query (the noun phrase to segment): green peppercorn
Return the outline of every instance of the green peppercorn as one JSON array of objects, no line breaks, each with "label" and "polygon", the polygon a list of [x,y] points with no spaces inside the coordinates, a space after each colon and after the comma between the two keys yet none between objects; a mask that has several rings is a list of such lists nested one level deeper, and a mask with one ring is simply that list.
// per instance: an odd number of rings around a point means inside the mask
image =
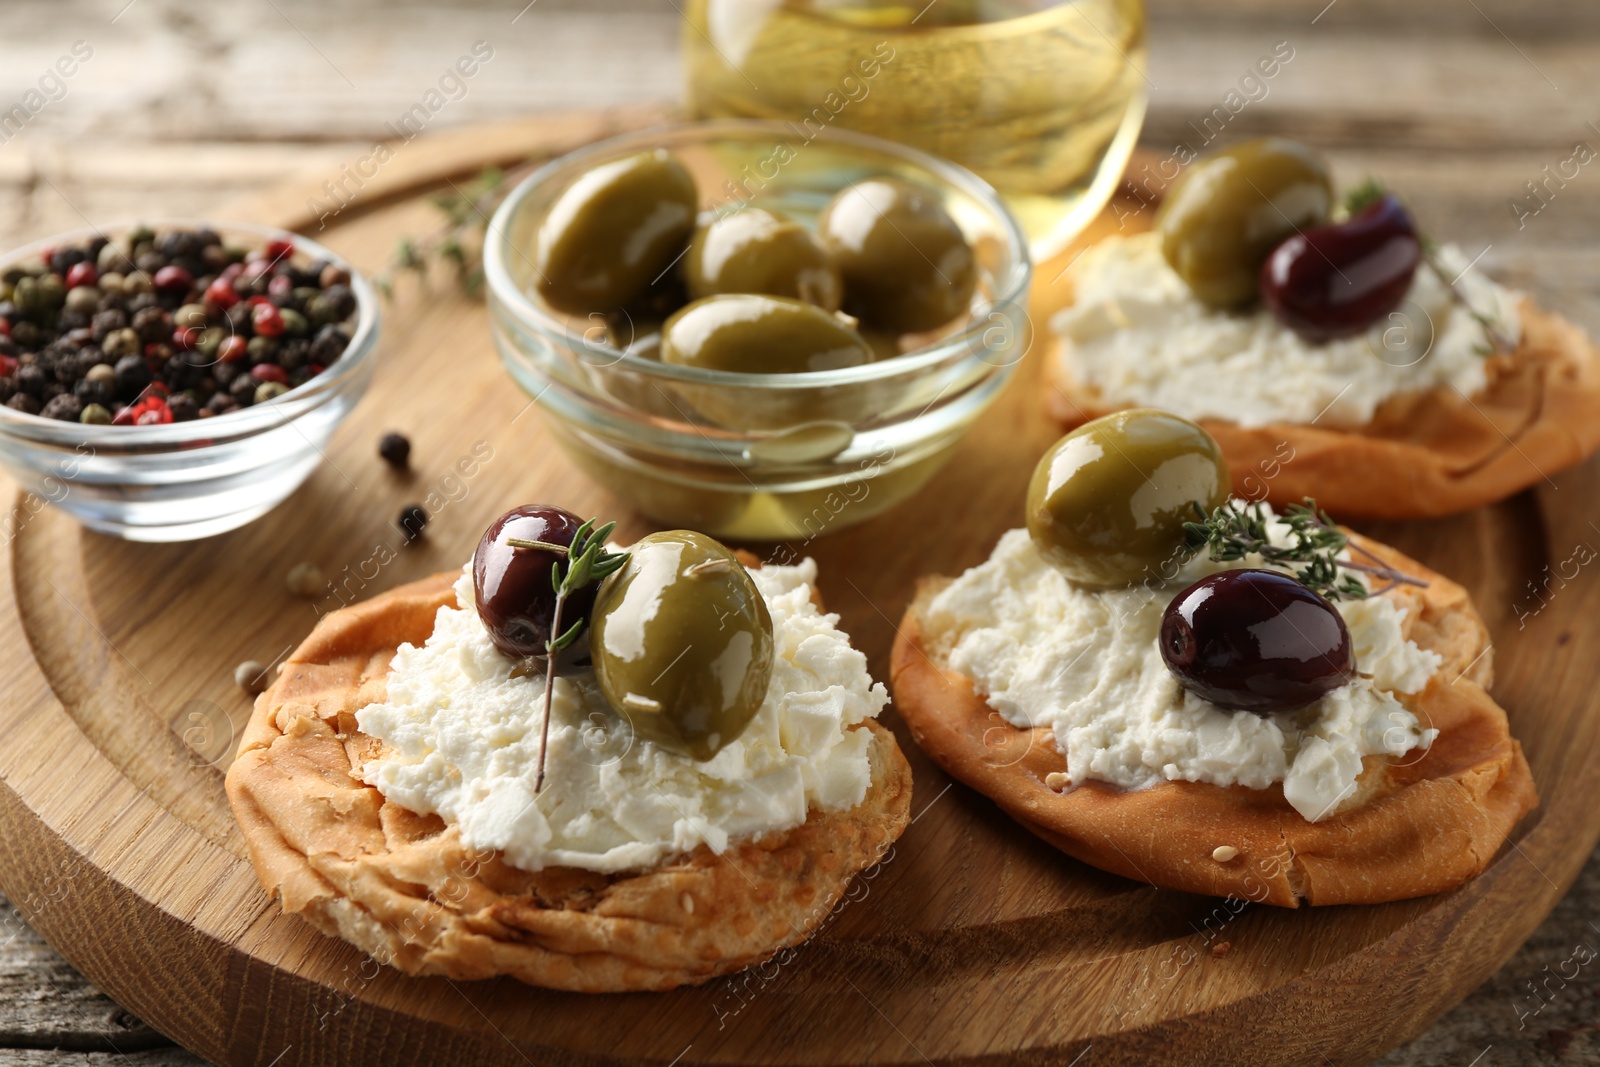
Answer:
[{"label": "green peppercorn", "polygon": [[112,332],[103,340],[101,346],[104,353],[113,359],[140,353],[143,349],[143,343],[137,332],[130,328],[122,328]]},{"label": "green peppercorn", "polygon": [[81,424],[104,425],[111,424],[113,416],[107,408],[97,403],[90,403],[82,409],[79,419]]},{"label": "green peppercorn", "polygon": [[337,308],[334,302],[319,294],[309,299],[305,304],[305,314],[313,325],[320,326],[334,324],[340,321],[340,317],[337,313]]},{"label": "green peppercorn", "polygon": [[182,306],[173,314],[172,320],[174,327],[202,329],[207,325],[207,315],[205,307],[200,304],[187,304]]},{"label": "green peppercorn", "polygon": [[59,310],[64,304],[67,292],[66,286],[60,275],[49,273],[40,278],[38,282],[39,298],[42,302],[44,308],[50,311]]},{"label": "green peppercorn", "polygon": [[134,227],[129,233],[126,239],[129,246],[135,248],[142,244],[152,243],[156,235],[154,231],[148,227],[143,225]]},{"label": "green peppercorn", "polygon": [[99,363],[92,366],[85,374],[85,380],[92,383],[109,387],[115,384],[115,371],[112,365],[105,363]]},{"label": "green peppercorn", "polygon": [[209,359],[215,358],[222,342],[229,336],[229,331],[219,326],[212,326],[203,330],[195,344],[195,349]]},{"label": "green peppercorn", "polygon": [[13,284],[8,281],[0,280],[0,302],[11,301],[13,297]]},{"label": "green peppercorn", "polygon": [[125,275],[124,290],[130,295],[142,295],[154,292],[154,283],[150,275],[143,271],[135,270]]},{"label": "green peppercorn", "polygon": [[20,316],[29,319],[43,310],[43,302],[36,279],[24,276],[14,282],[12,299]]},{"label": "green peppercorn", "polygon": [[307,336],[310,328],[309,324],[304,316],[291,308],[286,307],[279,310],[280,316],[283,326],[284,336],[292,338],[299,338]]},{"label": "green peppercorn", "polygon": [[256,388],[254,394],[254,403],[259,404],[266,403],[283,395],[289,391],[288,386],[279,382],[267,381],[259,384]]},{"label": "green peppercorn", "polygon": [[252,364],[272,361],[277,354],[278,344],[275,339],[263,337],[252,337],[247,343],[247,359]]},{"label": "green peppercorn", "polygon": [[94,286],[79,286],[67,292],[64,305],[66,311],[91,317],[96,311],[103,294],[100,289]]}]

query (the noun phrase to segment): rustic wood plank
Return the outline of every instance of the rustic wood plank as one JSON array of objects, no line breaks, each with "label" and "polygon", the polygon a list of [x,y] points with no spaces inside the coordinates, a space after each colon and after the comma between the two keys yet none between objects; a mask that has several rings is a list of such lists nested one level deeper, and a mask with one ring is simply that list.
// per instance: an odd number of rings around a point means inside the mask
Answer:
[{"label": "rustic wood plank", "polygon": [[[80,976],[23,919],[11,902],[0,896],[0,1049],[33,1049],[81,1052],[126,1053],[172,1046],[170,1041],[123,1009]],[[51,902],[51,891],[47,886],[35,907],[48,908]],[[63,892],[70,891],[70,884],[57,882]],[[0,1053],[0,1064],[7,1062]]]}]

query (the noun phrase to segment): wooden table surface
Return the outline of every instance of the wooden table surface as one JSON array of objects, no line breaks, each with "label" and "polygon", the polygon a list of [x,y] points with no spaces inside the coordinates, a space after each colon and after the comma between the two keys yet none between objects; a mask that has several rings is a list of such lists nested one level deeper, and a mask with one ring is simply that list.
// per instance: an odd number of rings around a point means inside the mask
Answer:
[{"label": "wooden table surface", "polygon": [[[204,6],[175,0],[7,0],[0,8],[0,114],[9,110],[74,43],[93,52],[22,130],[0,130],[0,248],[65,229],[145,214],[201,213],[244,194],[305,175],[337,177],[479,40],[495,49],[491,61],[431,121],[437,128],[543,110],[672,101],[679,95],[678,0],[395,0],[381,8],[359,0],[246,0]],[[1600,154],[1600,5],[1572,0],[1151,0],[1151,106],[1144,141],[1165,154],[1217,107],[1256,59],[1286,41],[1294,56],[1260,94],[1228,121],[1226,138],[1283,132],[1327,150],[1345,182],[1379,173],[1415,207],[1429,232],[1457,241],[1489,271],[1600,334],[1600,169],[1586,163]],[[1380,1061],[1387,1067],[1497,1067],[1600,1061],[1600,858],[1595,858],[1558,909],[1505,968],[1422,1037]],[[0,900],[0,1065],[170,1065],[199,1063],[93,989]]]}]

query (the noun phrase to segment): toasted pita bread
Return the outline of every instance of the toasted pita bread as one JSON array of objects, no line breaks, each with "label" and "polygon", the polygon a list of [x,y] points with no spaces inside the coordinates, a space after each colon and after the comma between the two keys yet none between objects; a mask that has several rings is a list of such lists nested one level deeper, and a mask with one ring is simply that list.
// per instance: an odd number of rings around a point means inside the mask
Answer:
[{"label": "toasted pita bread", "polygon": [[[1314,497],[1334,515],[1390,519],[1445,516],[1506,498],[1582,461],[1600,447],[1600,352],[1580,328],[1524,298],[1520,306],[1522,336],[1516,352],[1490,360],[1487,387],[1473,398],[1444,388],[1392,397],[1379,407],[1372,422],[1354,431],[1285,422],[1252,429],[1219,419],[1200,420],[1229,458],[1236,494],[1253,499],[1263,496],[1277,507]],[[1065,356],[1066,339],[1056,338],[1047,373],[1054,387],[1045,391],[1051,414],[1070,428],[1128,405],[1109,403],[1097,390],[1073,380]]]},{"label": "toasted pita bread", "polygon": [[384,697],[389,664],[401,642],[420,645],[430,636],[439,607],[455,603],[452,572],[413,583],[326,616],[286,662],[275,684],[259,698],[226,785],[261,885],[290,912],[409,974],[471,979],[508,975],[539,986],[582,992],[658,990],[696,983],[752,965],[804,939],[819,927],[856,873],[878,862],[907,824],[911,787],[910,768],[890,733],[870,720],[854,728],[871,731],[872,785],[861,805],[843,812],[813,812],[801,827],[736,844],[720,856],[705,847],[643,873],[608,875],[566,867],[529,872],[510,867],[498,853],[475,852],[441,818],[410,813],[359,780],[355,771],[384,748],[357,728],[356,711]]},{"label": "toasted pita bread", "polygon": [[[1309,822],[1286,803],[1280,784],[1264,790],[1170,781],[1133,792],[1093,781],[1061,793],[1046,784],[1048,775],[1065,773],[1065,756],[1046,738],[1047,728],[1017,729],[1003,719],[945,659],[953,635],[931,634],[923,623],[923,609],[949,579],[925,579],[903,621],[893,652],[891,674],[896,705],[917,743],[949,773],[991,798],[1031,831],[1070,855],[1099,868],[1166,888],[1288,906],[1383,902],[1431,894],[1458,886],[1484,868],[1537,799],[1529,769],[1501,708],[1488,696],[1491,662],[1487,631],[1463,588],[1383,545],[1352,537],[1399,569],[1430,582],[1425,590],[1403,585],[1387,593],[1407,609],[1405,636],[1444,657],[1442,666],[1422,692],[1399,698],[1424,724],[1442,731],[1430,749],[1401,758],[1368,757],[1355,794],[1323,821]],[[1223,845],[1237,850],[1237,856],[1221,862],[1212,853]]]}]

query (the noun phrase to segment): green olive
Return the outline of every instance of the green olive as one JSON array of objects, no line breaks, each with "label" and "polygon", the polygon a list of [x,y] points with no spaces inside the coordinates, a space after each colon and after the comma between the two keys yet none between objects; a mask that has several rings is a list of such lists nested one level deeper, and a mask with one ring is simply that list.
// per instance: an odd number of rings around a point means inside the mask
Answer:
[{"label": "green olive", "polygon": [[837,194],[820,215],[817,230],[844,279],[844,309],[868,326],[898,333],[932,330],[951,321],[967,310],[977,282],[977,265],[971,245],[935,195],[899,180],[881,178],[856,183]]},{"label": "green olive", "polygon": [[1168,193],[1156,215],[1155,226],[1161,237],[1163,256],[1201,301],[1215,308],[1233,308],[1249,302],[1257,296],[1259,271],[1269,252],[1291,234],[1327,220],[1333,200],[1333,184],[1326,163],[1308,147],[1292,140],[1270,137],[1244,142],[1196,161]]},{"label": "green olive", "polygon": [[535,251],[536,291],[552,308],[574,314],[605,312],[635,302],[682,254],[693,230],[698,199],[694,181],[682,164],[662,149],[607,162],[583,174],[553,202],[538,231]]},{"label": "green olive", "polygon": [[840,307],[842,283],[821,242],[804,226],[776,213],[755,207],[720,217],[696,230],[685,261],[685,275],[690,295],[695,299],[726,293],[765,294],[804,300],[831,312]]},{"label": "green olive", "polygon": [[1041,554],[1074,581],[1097,587],[1170,580],[1183,557],[1184,522],[1195,520],[1194,503],[1209,511],[1225,502],[1231,485],[1227,463],[1215,441],[1203,428],[1178,416],[1149,409],[1131,409],[1096,419],[1067,434],[1047,451],[1034,470],[1027,495],[1027,527]]},{"label": "green olive", "polygon": [[591,647],[597,681],[608,703],[631,721],[636,734],[672,751],[705,761],[739,737],[765,701],[774,659],[773,627],[767,607],[746,569],[726,547],[703,534],[678,530],[644,536],[631,547],[629,561],[601,584],[592,613]]},{"label": "green olive", "polygon": [[805,301],[755,294],[724,294],[699,300],[678,311],[664,324],[660,356],[664,363],[714,370],[764,374],[835,370],[871,363],[874,353],[847,321]]}]

